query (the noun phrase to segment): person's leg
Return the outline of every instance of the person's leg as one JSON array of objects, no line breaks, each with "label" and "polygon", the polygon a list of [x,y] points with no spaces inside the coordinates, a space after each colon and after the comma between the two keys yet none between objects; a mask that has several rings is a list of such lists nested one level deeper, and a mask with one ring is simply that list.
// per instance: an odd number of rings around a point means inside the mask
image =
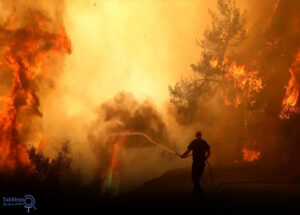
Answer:
[{"label": "person's leg", "polygon": [[200,176],[199,167],[198,169],[197,165],[193,165],[192,168],[192,174],[193,190],[193,195],[196,196],[194,195],[199,195],[201,192],[200,180]]},{"label": "person's leg", "polygon": [[193,189],[193,193],[194,195],[198,195],[200,191],[201,187],[199,181],[199,176],[198,178],[197,173],[194,172],[192,175]]},{"label": "person's leg", "polygon": [[199,172],[199,176],[198,174],[199,178],[199,181],[198,179],[199,185],[199,196],[202,200],[204,197],[204,192],[201,185],[200,184],[201,177],[202,177],[205,166],[201,166],[201,168],[200,166],[198,170]]}]

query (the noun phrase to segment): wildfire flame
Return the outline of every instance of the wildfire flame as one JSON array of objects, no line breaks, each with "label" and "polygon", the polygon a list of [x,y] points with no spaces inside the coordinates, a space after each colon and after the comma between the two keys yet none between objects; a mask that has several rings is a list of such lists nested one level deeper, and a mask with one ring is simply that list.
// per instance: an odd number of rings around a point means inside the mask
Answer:
[{"label": "wildfire flame", "polygon": [[39,101],[38,96],[39,82],[44,73],[50,73],[49,68],[49,59],[52,59],[57,54],[71,53],[71,44],[63,27],[58,30],[55,29],[49,19],[41,13],[36,11],[28,11],[21,27],[16,25],[15,21],[18,20],[14,17],[10,17],[5,25],[0,27],[0,45],[1,43],[0,67],[2,71],[9,71],[12,75],[12,83],[8,95],[1,97],[0,128],[0,171],[5,169],[12,170],[20,166],[25,167],[29,165],[28,155],[26,151],[25,141],[26,137],[24,124],[26,116],[43,116],[39,109]]},{"label": "wildfire flame", "polygon": [[[250,71],[246,70],[244,65],[239,65],[235,62],[233,62],[230,66],[225,76],[225,77],[228,81],[233,82],[234,87],[240,91],[240,93],[246,100],[252,106],[255,102],[254,97],[255,93],[256,93],[260,92],[263,88],[263,83],[262,79],[258,77],[258,72],[256,71]],[[241,104],[241,99],[239,94],[233,101],[229,101],[229,99],[225,97],[225,104],[230,105],[237,107]]]},{"label": "wildfire flame", "polygon": [[225,79],[232,84],[234,88],[238,90],[237,95],[232,98],[225,96],[224,100],[225,106],[230,106],[239,107],[242,103],[244,99],[248,104],[253,105],[255,102],[254,95],[262,91],[263,87],[263,83],[262,79],[258,77],[258,71],[254,70],[250,71],[245,68],[245,65],[239,65],[235,62],[230,63],[228,57],[225,57],[220,64],[217,58],[213,58],[209,61],[210,67],[214,69],[219,67],[225,71]]},{"label": "wildfire flame", "polygon": [[291,75],[288,85],[286,88],[286,92],[285,97],[282,102],[282,107],[281,112],[279,116],[282,119],[289,119],[291,114],[292,113],[296,113],[300,111],[299,102],[299,89],[300,65],[300,50],[297,55],[295,60],[289,69],[289,71]]},{"label": "wildfire flame", "polygon": [[256,150],[252,150],[245,148],[242,149],[243,157],[243,161],[248,162],[252,162],[259,159],[261,155],[261,153],[260,152]]}]

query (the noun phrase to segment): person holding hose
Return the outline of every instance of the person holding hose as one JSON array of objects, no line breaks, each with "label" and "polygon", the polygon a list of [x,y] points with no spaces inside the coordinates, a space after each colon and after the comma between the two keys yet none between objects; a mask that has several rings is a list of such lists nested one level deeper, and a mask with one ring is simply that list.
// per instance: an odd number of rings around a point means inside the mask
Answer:
[{"label": "person holding hose", "polygon": [[200,184],[200,180],[202,176],[206,163],[206,161],[210,155],[211,154],[210,149],[210,147],[206,141],[202,139],[202,133],[199,131],[195,134],[196,138],[189,145],[187,151],[182,154],[183,155],[177,154],[182,158],[188,158],[191,151],[192,151],[193,160],[192,167],[192,173],[193,191],[193,195],[202,199],[204,198],[204,192]]}]

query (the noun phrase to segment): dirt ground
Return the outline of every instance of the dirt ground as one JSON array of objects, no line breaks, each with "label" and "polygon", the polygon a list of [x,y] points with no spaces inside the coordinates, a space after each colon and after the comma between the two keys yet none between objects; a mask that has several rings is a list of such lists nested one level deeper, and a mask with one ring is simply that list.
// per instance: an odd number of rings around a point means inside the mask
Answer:
[{"label": "dirt ground", "polygon": [[[189,168],[177,169],[165,173],[159,177],[146,182],[141,186],[134,190],[111,197],[103,196],[100,194],[99,181],[87,186],[83,185],[79,185],[71,180],[66,184],[57,189],[55,184],[38,184],[37,182],[25,180],[20,176],[18,181],[1,181],[0,186],[1,196],[5,196],[31,194],[36,198],[36,204],[37,210],[32,210],[31,214],[44,214],[62,212],[79,212],[79,214],[108,214],[121,212],[142,214],[148,212],[159,214],[163,210],[169,212],[183,210],[196,210],[200,213],[205,212],[216,212],[226,214],[233,211],[239,214],[258,213],[282,212],[285,214],[299,214],[300,210],[300,175],[297,168],[292,169],[287,166],[278,168],[270,167],[259,167],[259,165],[246,164],[241,166],[221,167],[217,168],[212,166],[212,173],[214,184],[212,184],[211,176],[207,167],[206,168],[201,183],[205,192],[205,199],[201,201],[192,197],[192,185]],[[24,207],[1,207],[1,214],[24,214],[28,212]]]},{"label": "dirt ground", "polygon": [[201,201],[193,197],[192,192],[192,184],[190,178],[190,169],[177,169],[166,173],[160,177],[147,182],[139,188],[131,192],[122,195],[111,200],[110,204],[115,205],[123,205],[128,207],[132,206],[149,207],[149,203],[152,208],[179,209],[191,208],[200,210],[210,211],[214,210],[221,211],[242,211],[246,212],[258,210],[275,211],[281,210],[286,212],[291,211],[300,211],[300,179],[295,171],[285,168],[280,169],[268,168],[259,168],[256,166],[237,166],[235,167],[212,168],[213,184],[207,166],[201,182],[202,186],[205,191],[205,199]]}]

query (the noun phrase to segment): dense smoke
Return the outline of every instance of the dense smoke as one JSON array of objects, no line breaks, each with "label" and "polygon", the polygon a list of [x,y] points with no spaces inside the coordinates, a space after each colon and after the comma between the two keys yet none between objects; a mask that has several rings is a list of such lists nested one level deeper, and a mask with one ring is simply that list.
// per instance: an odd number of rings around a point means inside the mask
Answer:
[{"label": "dense smoke", "polygon": [[[119,141],[119,137],[124,137],[121,148],[120,161],[121,180],[125,178],[124,183],[131,183],[135,185],[151,178],[164,170],[168,169],[172,166],[171,162],[176,157],[157,147],[152,143],[147,138],[175,151],[175,144],[170,139],[167,127],[165,124],[161,115],[152,104],[148,101],[141,102],[137,101],[131,93],[120,93],[111,100],[102,103],[96,112],[98,116],[91,125],[88,137],[90,146],[98,160],[98,171],[104,173],[111,158],[111,149],[112,145]],[[165,163],[165,168],[158,164]],[[133,164],[135,168],[131,168]]]},{"label": "dense smoke", "polygon": [[[100,117],[99,124],[94,126],[95,128],[100,127],[104,127],[107,134],[115,133],[130,132],[141,132],[146,134],[168,146],[170,146],[170,142],[166,126],[157,110],[154,109],[153,105],[149,102],[144,102],[140,104],[133,96],[132,94],[120,93],[111,101],[106,102],[102,103],[99,109],[98,113]],[[136,141],[132,141],[133,143]]]}]

